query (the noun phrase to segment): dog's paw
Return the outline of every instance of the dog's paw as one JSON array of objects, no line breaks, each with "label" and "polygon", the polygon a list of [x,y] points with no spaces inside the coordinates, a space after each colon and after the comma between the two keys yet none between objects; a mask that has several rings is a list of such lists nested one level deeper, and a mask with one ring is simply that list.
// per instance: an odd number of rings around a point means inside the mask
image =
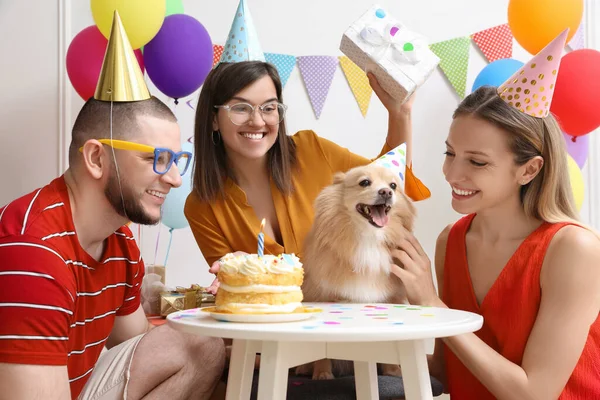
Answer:
[{"label": "dog's paw", "polygon": [[391,364],[383,364],[382,367],[382,374],[388,376],[394,376],[401,377],[402,375],[401,367],[399,365]]},{"label": "dog's paw", "polygon": [[334,379],[334,375],[329,371],[314,371],[312,377],[313,380],[327,380]]}]

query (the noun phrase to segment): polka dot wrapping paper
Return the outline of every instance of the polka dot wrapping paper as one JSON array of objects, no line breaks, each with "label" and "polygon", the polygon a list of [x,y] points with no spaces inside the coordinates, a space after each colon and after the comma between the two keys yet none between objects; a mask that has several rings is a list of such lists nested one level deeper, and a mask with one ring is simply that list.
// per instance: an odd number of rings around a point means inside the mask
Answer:
[{"label": "polka dot wrapping paper", "polygon": [[364,72],[373,72],[382,88],[397,100],[404,101],[420,86],[427,80],[440,61],[438,57],[430,50],[424,37],[412,31],[394,18],[384,9],[375,4],[352,24],[343,34],[340,46],[340,50],[355,64]]}]

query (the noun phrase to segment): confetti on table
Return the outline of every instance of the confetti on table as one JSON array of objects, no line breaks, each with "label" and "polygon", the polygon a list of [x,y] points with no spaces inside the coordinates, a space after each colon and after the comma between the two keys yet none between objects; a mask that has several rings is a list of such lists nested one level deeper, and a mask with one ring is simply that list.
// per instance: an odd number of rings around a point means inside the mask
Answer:
[{"label": "confetti on table", "polygon": [[337,321],[324,321],[324,324],[329,325],[338,325],[341,323]]}]

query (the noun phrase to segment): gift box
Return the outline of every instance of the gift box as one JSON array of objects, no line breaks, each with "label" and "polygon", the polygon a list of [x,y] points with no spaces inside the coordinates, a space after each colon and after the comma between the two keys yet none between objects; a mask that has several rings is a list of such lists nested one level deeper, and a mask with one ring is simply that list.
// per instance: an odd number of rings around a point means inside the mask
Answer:
[{"label": "gift box", "polygon": [[393,17],[384,9],[378,5],[374,5],[351,25],[343,34],[340,46],[340,50],[358,66],[364,71],[373,73],[384,90],[397,100],[403,102],[420,86],[425,82],[440,62],[439,58],[431,51],[425,38],[409,29]]},{"label": "gift box", "polygon": [[214,305],[215,297],[204,288],[198,285],[191,285],[190,288],[177,287],[175,291],[165,291],[160,294],[160,315],[164,317],[173,312],[194,308],[205,307],[205,306]]}]

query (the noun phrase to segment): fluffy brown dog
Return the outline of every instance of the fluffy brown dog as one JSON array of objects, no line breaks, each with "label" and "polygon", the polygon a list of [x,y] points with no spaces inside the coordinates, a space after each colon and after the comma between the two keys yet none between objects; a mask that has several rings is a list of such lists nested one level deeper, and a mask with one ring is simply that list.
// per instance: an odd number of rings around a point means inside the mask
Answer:
[{"label": "fluffy brown dog", "polygon": [[[320,193],[315,202],[315,217],[313,225],[305,240],[303,263],[305,274],[303,286],[304,302],[399,303],[407,303],[404,288],[400,280],[390,272],[390,265],[393,261],[390,252],[407,232],[412,231],[415,209],[401,188],[401,181],[390,169],[374,164],[370,164],[335,175],[333,184],[327,187]],[[333,379],[332,360],[324,359],[298,367],[297,374],[312,374],[313,379]],[[383,364],[382,369],[385,375],[400,375],[400,366]],[[337,364],[341,370],[349,370],[348,362]]]}]

